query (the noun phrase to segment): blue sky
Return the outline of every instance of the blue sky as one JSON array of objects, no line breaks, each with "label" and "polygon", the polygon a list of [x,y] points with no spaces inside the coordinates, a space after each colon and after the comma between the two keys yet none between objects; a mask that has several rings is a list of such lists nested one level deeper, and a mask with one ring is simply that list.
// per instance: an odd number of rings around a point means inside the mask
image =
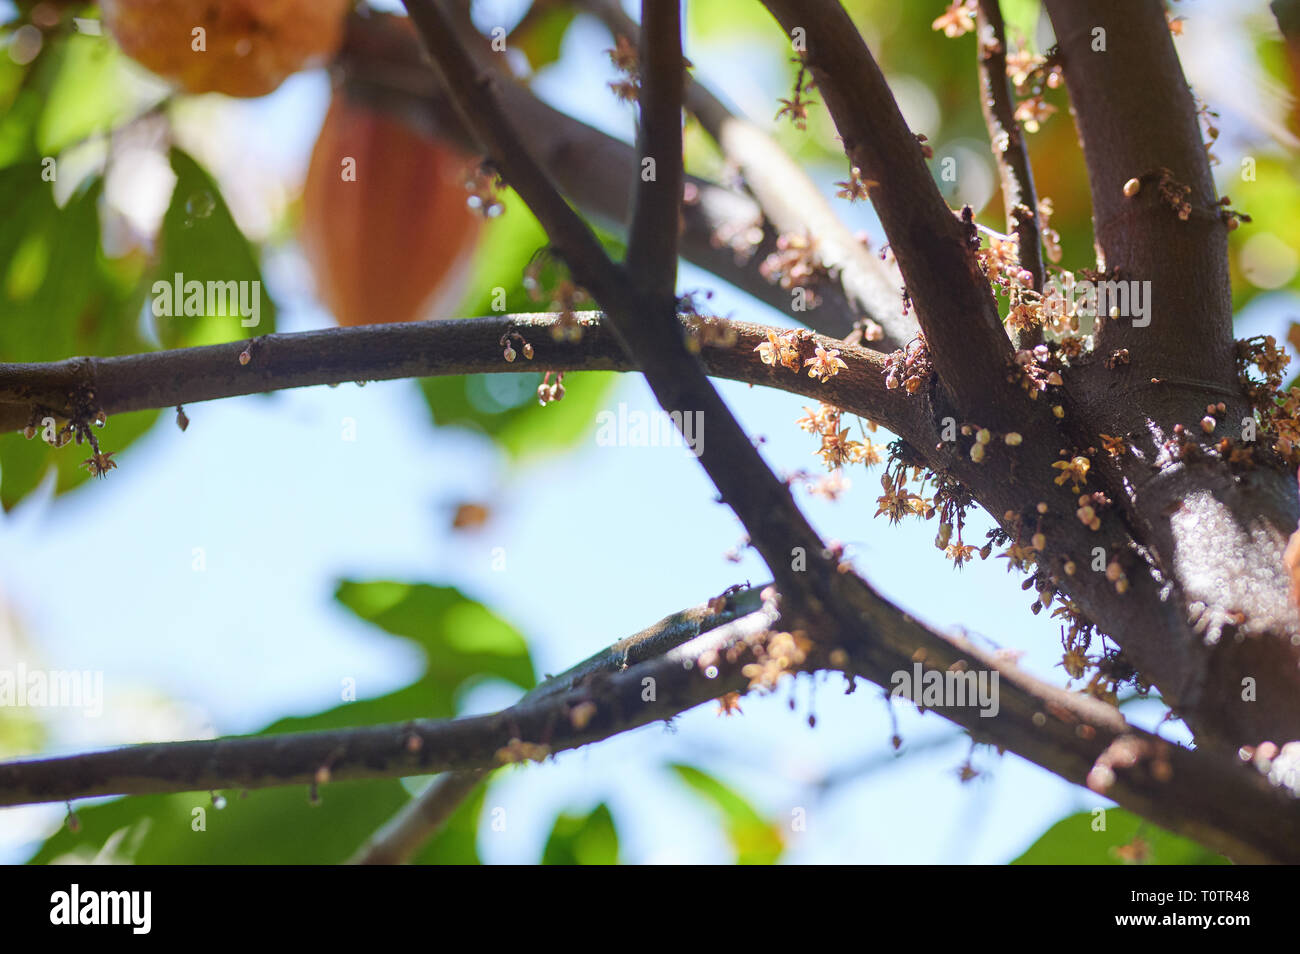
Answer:
[{"label": "blue sky", "polygon": [[[514,467],[488,440],[450,429],[432,431],[414,381],[303,390],[189,406],[190,428],[182,434],[168,416],[121,457],[121,469],[54,502],[40,494],[0,520],[0,592],[44,666],[104,671],[108,713],[93,724],[74,715],[56,723],[59,750],[132,741],[252,731],[284,713],[307,714],[337,703],[341,678],[354,678],[363,697],[405,686],[420,670],[416,654],[355,619],[330,599],[336,580],[393,578],[456,585],[514,623],[529,640],[539,672],[555,672],[676,609],[698,603],[735,583],[769,578],[752,554],[737,566],[724,558],[743,532],[684,448],[600,448],[591,433],[573,452]],[[962,785],[955,774],[969,747],[948,722],[894,705],[906,746],[895,764],[839,785],[817,800],[812,783],[828,773],[888,755],[894,729],[880,690],[864,685],[848,696],[842,678],[801,677],[769,697],[746,697],[743,717],[720,718],[706,705],[677,720],[672,731],[655,725],[540,765],[499,774],[486,804],[507,809],[506,832],[480,831],[481,853],[495,863],[535,861],[555,813],[610,802],[629,861],[721,861],[731,857],[718,819],[660,767],[670,761],[691,761],[733,783],[773,819],[806,809],[809,830],[790,836],[789,861],[1006,862],[1066,813],[1107,803],[1010,755],[977,750],[978,779]],[[802,498],[821,533],[846,542],[858,568],[882,593],[935,626],[966,631],[1026,652],[1021,665],[1062,683],[1058,627],[1028,612],[1029,597],[998,559],[954,571],[933,547],[934,524],[873,521],[879,476],[858,469],[839,503]],[[327,100],[324,77],[298,76],[271,98],[229,107],[261,161],[301,169]],[[537,84],[544,97],[613,133],[630,136],[631,116],[590,79],[608,71],[601,28],[581,21],[569,35],[565,59]],[[780,473],[815,467],[813,439],[794,427],[805,399],[721,382],[722,394]],[[267,280],[282,307],[281,331],[327,326],[294,248],[275,251],[266,262]],[[15,859],[62,818],[61,806],[0,812],[0,860]],[[784,317],[729,291],[699,270],[683,267],[680,288],[715,288],[715,310],[756,321],[785,322]],[[492,522],[478,535],[451,535],[448,506],[486,495],[496,507]],[[1243,316],[1242,332],[1283,333],[1295,300],[1272,295]],[[641,378],[628,375],[610,400],[638,410],[656,407]],[[490,685],[470,694],[467,712],[508,705],[515,692]],[[1147,704],[1129,714],[1153,727],[1161,712]],[[506,571],[490,566],[494,547],[505,547]],[[342,439],[343,419],[356,419],[356,441]],[[980,515],[966,538],[979,541],[988,522]],[[207,569],[194,571],[195,547],[203,550]]]}]

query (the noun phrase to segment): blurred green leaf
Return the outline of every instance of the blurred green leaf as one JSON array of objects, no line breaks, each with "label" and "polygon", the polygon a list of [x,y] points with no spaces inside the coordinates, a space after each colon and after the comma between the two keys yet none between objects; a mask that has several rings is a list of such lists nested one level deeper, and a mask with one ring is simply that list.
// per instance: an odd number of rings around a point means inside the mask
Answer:
[{"label": "blurred green leaf", "polygon": [[519,632],[483,605],[464,596],[456,588],[384,581],[366,583],[346,581],[337,586],[335,598],[359,617],[393,635],[415,643],[424,652],[427,662],[425,671],[413,684],[379,698],[360,698],[306,718],[290,717],[280,719],[262,731],[266,734],[384,723],[417,718],[448,718],[455,714],[457,701],[463,692],[485,679],[498,678],[527,690],[536,683],[535,673],[526,642]]},{"label": "blurred green leaf", "polygon": [[[1229,259],[1234,311],[1239,311],[1258,295],[1275,289],[1262,287],[1255,281],[1273,286],[1280,277],[1286,280],[1275,288],[1300,293],[1300,270],[1296,266],[1297,257],[1296,222],[1300,215],[1300,191],[1295,187],[1300,173],[1300,162],[1260,155],[1241,158],[1245,164],[1237,168],[1239,180],[1231,186],[1230,198],[1232,207],[1251,216],[1252,220],[1229,233]],[[1248,173],[1254,177],[1250,179],[1239,178]]]},{"label": "blurred green leaf", "polygon": [[1033,45],[1042,11],[1041,0],[1001,0],[1001,8],[1008,42],[1015,44],[1022,39]]},{"label": "blurred green leaf", "polygon": [[691,33],[705,40],[732,39],[740,37],[748,39],[755,35],[781,35],[781,28],[767,11],[759,3],[737,3],[733,0],[693,0],[687,6],[687,25]]},{"label": "blurred green leaf", "polygon": [[[209,792],[128,798],[79,810],[79,831],[60,830],[45,843],[32,862],[43,863],[71,855],[89,861],[110,845],[114,859],[144,864],[322,864],[343,862],[411,796],[399,780],[327,783],[319,789],[319,804],[311,805],[303,787],[273,788],[247,793],[224,791],[224,807],[217,810]],[[279,719],[258,734],[327,730],[359,725],[455,715],[455,699],[465,688],[485,678],[500,678],[527,689],[536,679],[525,641],[520,634],[489,610],[450,587],[390,582],[343,582],[335,593],[340,602],[362,618],[395,636],[414,642],[426,653],[427,670],[416,682],[389,695],[347,703],[310,716]],[[454,812],[441,832],[422,849],[415,860],[421,863],[477,863],[477,824],[484,797],[482,786]],[[193,830],[201,817],[207,831]]]},{"label": "blurred green leaf", "polygon": [[607,403],[619,375],[611,372],[578,372],[565,375],[565,398],[542,408],[537,397],[537,388],[542,380],[542,374],[481,375],[424,379],[421,385],[435,422],[440,426],[458,426],[487,435],[515,458],[523,458],[571,446],[594,430],[596,413]]},{"label": "blurred green leaf", "polygon": [[0,167],[6,167],[25,158],[31,158],[37,154],[34,140],[36,127],[42,113],[42,98],[39,92],[29,87],[17,89],[14,100],[0,117]]},{"label": "blurred green leaf", "polygon": [[1140,860],[1150,864],[1173,865],[1195,865],[1228,864],[1228,860],[1193,841],[1167,832],[1122,809],[1114,808],[1104,810],[1105,831],[1093,830],[1100,817],[1087,810],[1058,821],[1012,864],[1118,865]]},{"label": "blurred green leaf", "polygon": [[694,792],[710,803],[722,813],[728,837],[736,851],[736,861],[740,864],[775,864],[784,851],[783,833],[779,826],[763,818],[745,798],[716,778],[692,766],[681,764],[672,764],[668,767]]},{"label": "blurred green leaf", "polygon": [[[59,208],[39,161],[27,161],[0,170],[0,207],[8,210],[5,230],[0,230],[0,361],[52,361],[80,355],[111,355],[144,350],[137,319],[143,296],[138,284],[140,262],[128,260],[106,261],[99,246],[98,202],[102,191],[102,179],[90,178]],[[0,435],[0,501],[6,510],[37,486],[52,466],[57,472],[56,492],[65,492],[89,477],[81,464],[89,455],[89,446],[72,444],[56,449],[39,439],[28,441],[15,434]],[[152,425],[159,412],[148,411],[114,416],[106,428],[96,432],[103,450],[119,453]]]},{"label": "blurred green leaf", "polygon": [[[192,346],[230,341],[274,332],[276,308],[263,282],[255,250],[236,225],[214,179],[189,155],[174,147],[169,158],[177,179],[170,204],[165,214],[159,238],[161,260],[151,283],[159,339],[168,347]],[[205,292],[197,310],[190,308],[192,282],[202,283]],[[183,295],[177,302],[178,283]],[[212,296],[211,290],[221,291],[220,296]],[[242,306],[250,315],[243,317]],[[238,304],[232,293],[238,291]]]},{"label": "blurred green leaf", "polygon": [[51,64],[55,71],[36,132],[37,147],[45,155],[54,155],[70,145],[94,133],[108,131],[129,114],[133,105],[122,80],[121,57],[116,44],[105,41],[104,37],[72,34],[60,44],[55,54],[58,63]]},{"label": "blurred green leaf", "polygon": [[[302,787],[217,793],[224,806],[218,810],[210,793],[137,796],[77,810],[78,832],[65,827],[48,839],[29,863],[97,860],[116,863],[232,865],[247,864],[337,864],[345,861],[411,797],[398,780],[331,783],[321,788],[315,805]],[[459,807],[436,837],[429,841],[414,860],[419,863],[477,864],[476,831],[484,795],[482,787]]]},{"label": "blurred green leaf", "polygon": [[508,41],[510,47],[523,51],[534,72],[558,59],[565,34],[576,15],[576,10],[567,4],[544,3],[536,2],[522,21],[510,34]]},{"label": "blurred green leaf", "polygon": [[[543,408],[536,393],[543,373],[509,373],[427,378],[419,382],[436,426],[460,427],[488,436],[517,460],[570,447],[594,429],[596,411],[605,404],[618,376],[607,372],[584,372],[565,375],[565,398]],[[506,196],[507,213],[488,224],[475,257],[468,286],[471,290],[457,311],[465,316],[487,315],[501,310],[498,289],[504,292],[504,312],[517,313],[544,310],[548,303],[534,301],[523,284],[524,270],[536,254],[548,244],[540,225],[516,195]],[[619,252],[618,244],[606,238],[605,243],[614,255]]]},{"label": "blurred green leaf", "polygon": [[546,843],[541,862],[545,865],[613,865],[618,863],[619,842],[615,825],[608,805],[601,803],[585,816],[564,814],[558,816]]}]

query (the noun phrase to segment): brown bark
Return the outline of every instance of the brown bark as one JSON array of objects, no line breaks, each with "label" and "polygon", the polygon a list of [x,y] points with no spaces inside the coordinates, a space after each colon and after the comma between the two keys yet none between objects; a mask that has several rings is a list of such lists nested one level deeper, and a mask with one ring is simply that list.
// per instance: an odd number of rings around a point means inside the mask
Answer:
[{"label": "brown bark", "polygon": [[[1143,328],[1127,319],[1105,320],[1097,337],[1097,359],[1069,382],[1091,431],[1126,435],[1134,449],[1110,475],[1111,484],[1121,484],[1137,538],[1148,547],[1172,585],[1171,597],[1182,625],[1161,635],[1166,642],[1193,646],[1179,693],[1182,713],[1194,721],[1203,744],[1234,745],[1300,737],[1300,624],[1282,562],[1283,549],[1300,516],[1294,477],[1260,446],[1261,467],[1232,469],[1212,454],[1179,461],[1163,447],[1179,424],[1199,438],[1208,403],[1227,404],[1212,440],[1241,437],[1240,422],[1251,414],[1238,382],[1234,359],[1226,225],[1221,216],[1193,102],[1159,0],[1104,0],[1088,4],[1047,0],[1089,172],[1099,263],[1109,276],[1150,282],[1151,323]],[[1184,221],[1160,195],[1160,180],[1164,177],[1190,188],[1191,213]],[[1125,348],[1130,363],[1107,369],[1101,359]],[[1256,680],[1259,701],[1243,701],[1243,680]],[[1141,183],[1137,195],[1125,196],[1124,184],[1135,177]],[[1097,29],[1104,30],[1106,50],[1095,50]]]},{"label": "brown bark", "polygon": [[[1121,316],[1101,321],[1095,354],[1066,368],[1063,381],[1032,401],[1008,369],[1012,352],[966,228],[942,200],[872,56],[835,0],[764,0],[785,28],[807,30],[807,62],[880,214],[928,341],[936,375],[914,395],[884,387],[881,354],[844,346],[848,369],[816,387],[756,363],[752,346],[766,330],[732,323],[737,343],[689,351],[671,296],[677,254],[698,254],[719,221],[703,208],[705,228],[668,229],[683,180],[677,112],[690,95],[682,84],[676,1],[646,0],[644,149],[659,159],[660,182],[634,187],[637,151],[589,137],[565,118],[529,142],[518,128],[544,114],[523,90],[475,61],[444,2],[409,0],[442,81],[432,92],[422,71],[413,102],[441,101],[461,135],[480,143],[545,226],[555,251],[607,312],[576,345],[537,341],[538,366],[641,369],[665,409],[704,411],[711,435],[702,463],[777,578],[781,628],[805,630],[818,640],[804,668],[837,668],[884,684],[900,665],[969,666],[1004,676],[1003,715],[987,722],[960,706],[944,712],[968,730],[1244,860],[1295,860],[1296,804],[1236,760],[1235,746],[1300,738],[1300,615],[1291,600],[1281,553],[1300,513],[1294,478],[1261,446],[1251,466],[1227,464],[1200,427],[1207,403],[1224,401],[1223,430],[1250,413],[1234,368],[1225,233],[1187,88],[1157,0],[1047,0],[1091,178],[1099,262],[1109,278],[1151,282],[1152,321],[1146,326]],[[1072,598],[1192,729],[1203,752],[1190,752],[1132,728],[1111,706],[1048,687],[896,610],[824,546],[713,390],[708,373],[814,394],[894,428],[925,463],[959,480],[1015,537],[1043,532],[1037,582]],[[114,792],[301,782],[333,769],[355,778],[428,768],[471,772],[497,765],[514,741],[565,749],[672,714],[720,692],[747,686],[739,665],[760,649],[778,618],[752,614],[691,645],[644,660],[624,674],[606,672],[489,717],[278,740],[218,740],[11,765],[0,768],[0,797],[14,802]],[[503,370],[496,335],[547,327],[546,317],[501,318],[255,338],[247,366],[234,358],[243,345],[0,368],[0,419],[11,428],[35,407],[69,412],[68,393],[87,384],[113,412],[335,380]],[[1092,458],[1087,488],[1109,495],[1096,530],[1074,517],[1077,492],[1056,483],[1054,463],[1078,453]],[[615,265],[560,191],[632,228],[629,264]],[[972,438],[941,439],[947,419],[998,432],[983,460],[972,454]],[[667,694],[649,708],[636,698],[643,674],[664,680]],[[1127,588],[1091,568],[1094,547],[1125,572]],[[565,158],[577,142],[605,150],[576,173]],[[1188,185],[1190,214],[1179,217],[1161,191]],[[1100,434],[1123,436],[1131,449],[1114,461],[1101,448]],[[794,547],[807,550],[807,571],[791,568]],[[699,675],[705,659],[719,662],[716,681]],[[1105,32],[1107,52],[1092,49],[1098,27]],[[1255,699],[1242,700],[1245,679],[1255,680]],[[722,202],[750,198],[718,189]],[[986,61],[986,92],[997,91]],[[1129,363],[1105,360],[1122,349]]]}]

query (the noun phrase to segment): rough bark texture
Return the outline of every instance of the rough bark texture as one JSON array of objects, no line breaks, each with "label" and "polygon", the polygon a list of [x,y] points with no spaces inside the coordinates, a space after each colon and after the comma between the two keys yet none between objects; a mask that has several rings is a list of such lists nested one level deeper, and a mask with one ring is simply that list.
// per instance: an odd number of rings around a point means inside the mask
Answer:
[{"label": "rough bark texture", "polygon": [[[1095,360],[1069,383],[1092,432],[1127,435],[1136,453],[1124,457],[1110,480],[1123,486],[1136,537],[1149,548],[1173,586],[1170,597],[1182,625],[1161,635],[1168,643],[1193,647],[1179,692],[1182,713],[1202,727],[1202,742],[1235,744],[1300,737],[1300,619],[1290,598],[1281,555],[1299,515],[1294,477],[1259,447],[1260,467],[1233,469],[1206,453],[1179,461],[1164,448],[1178,423],[1199,438],[1207,404],[1222,401],[1228,406],[1212,439],[1241,438],[1240,422],[1250,415],[1235,369],[1226,226],[1222,220],[1193,102],[1159,1],[1108,0],[1087,4],[1047,0],[1089,172],[1099,264],[1121,279],[1150,281],[1151,322],[1143,328],[1126,319],[1103,321]],[[1183,221],[1158,193],[1165,172],[1191,190],[1192,214]],[[1130,363],[1109,370],[1100,359],[1118,349],[1127,349]],[[1258,682],[1258,701],[1242,701],[1245,679]],[[1136,195],[1125,196],[1124,184],[1135,177],[1142,184]],[[1106,50],[1095,50],[1098,27],[1104,31]]]},{"label": "rough bark texture", "polygon": [[[1085,4],[1049,1],[1067,81],[1075,101],[1096,207],[1099,260],[1106,277],[1150,282],[1151,322],[1139,327],[1127,316],[1102,321],[1094,353],[1063,372],[1064,383],[1035,402],[1005,381],[1010,347],[958,223],[943,204],[875,62],[837,0],[764,0],[787,33],[802,26],[808,36],[806,58],[849,153],[877,184],[870,193],[907,281],[934,361],[936,384],[925,393],[936,439],[945,418],[1022,435],[1017,449],[1000,448],[976,466],[966,453],[971,440],[914,442],[925,462],[958,478],[1006,529],[1031,521],[1047,536],[1038,567],[1124,650],[1124,655],[1190,725],[1202,745],[1223,747],[1300,737],[1300,624],[1282,568],[1282,550],[1298,519],[1295,482],[1264,445],[1256,447],[1257,466],[1229,468],[1212,446],[1226,434],[1206,435],[1199,426],[1209,403],[1225,402],[1224,432],[1250,414],[1235,369],[1224,222],[1217,204],[1193,105],[1158,0]],[[1077,454],[1090,458],[1093,467],[1084,490],[1102,490],[1111,500],[1094,532],[1076,519],[1077,493],[1055,483],[1054,462]],[[1192,214],[1184,221],[1159,195],[1162,172],[1191,188]],[[1107,565],[1117,561],[1128,580],[1125,593],[1091,566],[1098,546]],[[1115,463],[1102,449],[1101,434],[1124,436],[1131,450]],[[1173,455],[1166,446],[1180,423],[1191,450]],[[1092,52],[1096,27],[1105,29],[1109,52]],[[1131,363],[1109,366],[1108,355],[1126,348]],[[1123,195],[1131,177],[1144,184],[1135,197]],[[1253,680],[1256,694],[1243,693],[1244,680]]]},{"label": "rough bark texture", "polygon": [[[945,205],[872,55],[837,0],[763,0],[784,29],[806,34],[805,58],[888,234],[934,366],[916,393],[884,386],[885,357],[867,348],[839,345],[847,367],[824,383],[760,361],[754,353],[769,329],[720,320],[721,337],[692,350],[672,292],[679,253],[771,301],[785,296],[715,243],[720,231],[755,221],[766,235],[825,215],[790,208],[764,174],[782,166],[770,142],[731,122],[683,77],[677,0],[645,0],[641,151],[658,159],[660,179],[637,184],[638,152],[557,114],[479,58],[459,7],[437,0],[407,2],[436,68],[416,64],[408,42],[381,80],[386,55],[353,43],[340,59],[354,92],[401,101],[398,108],[483,147],[547,230],[552,249],[606,312],[583,317],[583,342],[554,343],[546,333],[554,316],[515,316],[266,337],[243,343],[143,355],[0,367],[0,424],[12,429],[44,410],[86,424],[97,414],[344,380],[505,370],[502,335],[536,335],[537,366],[642,370],[665,409],[704,412],[711,434],[702,463],[777,580],[759,610],[752,592],[710,604],[617,645],[504,712],[469,719],[280,737],[170,744],[0,766],[0,804],[104,794],[295,783],[438,770],[454,774],[371,844],[376,858],[405,857],[472,787],[478,772],[529,755],[579,746],[754,684],[768,641],[811,637],[789,670],[831,668],[886,684],[901,666],[1001,675],[1002,712],[988,721],[969,705],[938,709],[971,732],[1242,860],[1296,860],[1300,818],[1293,790],[1236,759],[1236,746],[1300,738],[1300,615],[1289,596],[1282,551],[1300,513],[1294,477],[1261,445],[1249,463],[1229,464],[1215,445],[1251,413],[1235,369],[1225,231],[1187,87],[1158,0],[1047,0],[1089,170],[1100,268],[1108,279],[1150,282],[1150,324],[1117,315],[1100,321],[1094,353],[1062,368],[1062,380],[1041,392],[1026,391],[976,252],[976,231]],[[886,601],[820,540],[713,389],[706,373],[806,393],[883,423],[901,436],[918,461],[958,481],[1023,545],[1033,533],[1038,587],[1067,594],[1192,728],[1201,752],[1179,747],[1129,726],[1113,706],[1044,685],[1003,660],[929,629]],[[693,101],[753,180],[753,195],[683,177],[679,116]],[[840,336],[862,315],[880,281],[856,249],[841,275],[821,278],[832,307],[807,322]],[[1059,463],[1077,455],[1092,460],[1085,487],[1108,495],[1093,528],[1076,518],[1079,490],[1058,483]],[[631,229],[629,263],[614,264],[570,203]],[[996,61],[983,60],[991,129],[1008,123]],[[1004,157],[1009,183],[1032,196],[1024,154]],[[1186,185],[1191,209],[1181,217],[1161,193]],[[1207,403],[1225,403],[1213,435],[1200,429]],[[1100,435],[1122,435],[1129,449],[1112,460]],[[700,197],[686,204],[681,239],[675,227],[683,185]],[[660,696],[646,705],[642,677],[660,680]],[[984,0],[984,24],[996,33],[997,3]],[[912,328],[896,320],[885,327],[892,345]],[[798,347],[830,349],[834,341],[807,334]],[[720,605],[732,615],[698,636]],[[995,433],[983,451],[971,433],[982,427]],[[1111,573],[1092,569],[1098,547]]]}]

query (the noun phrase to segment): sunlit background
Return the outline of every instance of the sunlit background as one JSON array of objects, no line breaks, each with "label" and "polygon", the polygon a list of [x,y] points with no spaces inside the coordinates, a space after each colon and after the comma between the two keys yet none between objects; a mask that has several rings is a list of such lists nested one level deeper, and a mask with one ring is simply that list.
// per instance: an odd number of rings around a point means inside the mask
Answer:
[{"label": "sunlit background", "polygon": [[[334,598],[339,581],[397,581],[455,587],[512,625],[526,640],[537,675],[558,672],[623,636],[738,583],[767,581],[763,564],[739,546],[744,532],[686,449],[597,446],[594,411],[656,407],[641,377],[573,376],[566,399],[584,414],[568,435],[511,448],[467,427],[436,427],[417,381],[316,388],[188,406],[185,433],[168,411],[118,455],[118,470],[57,495],[49,478],[0,518],[0,666],[103,671],[103,716],[51,709],[0,710],[0,756],[74,752],[110,745],[256,732],[279,720],[336,708],[350,679],[362,699],[382,697],[416,681],[426,668],[419,647],[368,622]],[[478,857],[489,863],[537,862],[560,814],[583,816],[605,803],[625,862],[729,862],[752,850],[757,825],[786,862],[1003,863],[1017,858],[1060,819],[1111,804],[1015,757],[972,745],[954,726],[861,683],[851,695],[842,677],[799,677],[768,696],[745,696],[742,715],[721,717],[713,704],[543,763],[496,773],[476,824]],[[1286,333],[1298,305],[1296,148],[1277,32],[1264,3],[1185,1],[1178,45],[1190,84],[1219,117],[1215,177],[1236,206],[1256,219],[1231,237],[1239,336]],[[279,332],[331,327],[294,238],[297,195],[330,92],[326,74],[299,73],[266,99],[182,98],[169,107],[176,141],[212,173],[241,230],[258,244]],[[956,570],[934,547],[935,524],[875,521],[879,473],[856,467],[849,492],[834,504],[800,491],[800,500],[822,535],[845,542],[856,566],[882,593],[929,623],[1022,651],[1021,666],[1063,685],[1059,623],[1028,612],[1033,595],[995,558]],[[971,204],[1000,227],[1000,200],[976,99],[973,38],[947,39],[929,28],[944,3],[848,2],[884,67],[909,122],[960,169],[956,183],[940,183],[951,205]],[[749,117],[768,124],[793,81],[779,30],[756,2],[689,0],[688,53],[698,78]],[[558,60],[537,72],[532,88],[549,103],[627,142],[634,138],[632,109],[610,94],[609,32],[583,14],[567,28]],[[1091,264],[1087,185],[1063,93],[1059,111],[1031,141],[1041,193],[1054,199],[1069,267]],[[808,400],[721,381],[718,388],[779,474],[817,469],[814,438],[794,426]],[[175,859],[204,860],[207,840],[249,836],[236,817],[270,795],[257,790],[207,813],[207,832],[191,832],[189,813],[124,820],[109,843],[50,844],[45,857],[127,859],[144,826],[174,825]],[[163,144],[139,135],[131,161],[113,164],[101,201],[141,230],[157,230],[176,184]],[[0,861],[28,860],[65,823],[64,805],[0,810]],[[825,110],[816,108],[806,133],[770,124],[830,196],[845,172]],[[679,291],[712,289],[715,313],[789,327],[791,320],[684,264]],[[131,117],[165,90],[137,69],[126,70],[100,115]],[[508,706],[523,689],[491,679],[458,694],[461,715]],[[304,788],[283,803],[297,833],[325,823],[336,786],[325,785],[314,808]],[[83,133],[61,158],[82,177],[102,171],[107,143]],[[1125,705],[1128,717],[1173,739],[1187,734],[1152,700]],[[523,12],[524,0],[474,3],[477,24],[510,28]],[[1050,30],[1032,2],[1006,3],[1010,22],[1030,25],[1035,49],[1050,47]],[[521,202],[507,194],[507,214],[490,225],[474,281],[491,272],[495,235],[523,216]],[[883,239],[869,207],[836,200],[836,208],[878,246]],[[692,169],[719,176],[718,161],[694,126],[688,135]],[[491,517],[477,530],[453,530],[453,512],[465,501],[487,505]],[[14,480],[19,435],[0,437],[0,483]],[[492,378],[484,403],[519,400],[507,378]],[[990,523],[978,513],[965,538],[981,543]],[[86,110],[85,91],[48,109]],[[1129,841],[1133,829],[1116,826],[1105,847]],[[78,184],[65,172],[56,191],[63,202]],[[694,766],[726,787],[714,788],[678,766]],[[540,428],[564,403],[529,414]],[[1242,181],[1243,157],[1255,159],[1255,181]],[[212,805],[206,792],[175,804]],[[0,3],[0,20],[17,16],[13,3]],[[305,857],[288,844],[282,860]],[[484,294],[471,286],[464,308]]]}]

